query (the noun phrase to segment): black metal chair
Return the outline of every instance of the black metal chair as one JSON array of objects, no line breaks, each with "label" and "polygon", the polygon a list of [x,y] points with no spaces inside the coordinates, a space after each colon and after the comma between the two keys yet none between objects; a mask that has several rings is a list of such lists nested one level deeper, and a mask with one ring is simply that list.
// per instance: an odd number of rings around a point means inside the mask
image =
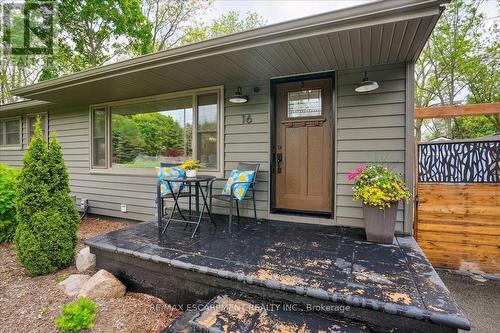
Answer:
[{"label": "black metal chair", "polygon": [[[192,197],[195,197],[196,195],[192,190],[191,184],[189,184],[188,187],[187,191],[185,190],[181,191],[179,195],[180,198],[187,197],[188,199],[189,210],[189,214],[192,215]],[[170,199],[174,199],[173,193],[169,193],[161,197],[162,203],[166,201],[164,200]],[[161,167],[179,167],[180,164],[163,163],[159,163]],[[184,220],[186,220],[179,206],[175,207],[173,207],[173,209],[177,208],[179,213]],[[166,205],[163,204],[164,210],[161,214],[165,214],[166,210],[168,209]]]},{"label": "black metal chair", "polygon": [[230,194],[213,194],[212,191],[213,186],[213,182],[219,180],[227,181],[227,178],[219,178],[213,179],[210,183],[210,211],[212,211],[212,199],[215,199],[227,202],[229,202],[230,207],[229,216],[229,233],[231,233],[232,220],[234,203],[235,203],[238,217],[238,223],[240,218],[239,205],[239,201],[232,195],[235,185],[241,184],[250,183],[249,188],[246,195],[242,200],[252,200],[253,202],[254,217],[257,223],[256,203],[255,198],[255,184],[259,168],[259,164],[245,163],[240,162],[236,169],[243,171],[254,171],[255,173],[252,182],[235,182],[231,185],[231,189]]}]

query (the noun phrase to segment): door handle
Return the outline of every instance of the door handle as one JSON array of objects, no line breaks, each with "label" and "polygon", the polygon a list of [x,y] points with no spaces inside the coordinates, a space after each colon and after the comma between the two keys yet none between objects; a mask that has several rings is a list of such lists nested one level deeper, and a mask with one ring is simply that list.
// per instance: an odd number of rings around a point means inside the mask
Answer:
[{"label": "door handle", "polygon": [[281,167],[282,157],[282,153],[277,153],[277,173],[280,174],[281,172]]}]

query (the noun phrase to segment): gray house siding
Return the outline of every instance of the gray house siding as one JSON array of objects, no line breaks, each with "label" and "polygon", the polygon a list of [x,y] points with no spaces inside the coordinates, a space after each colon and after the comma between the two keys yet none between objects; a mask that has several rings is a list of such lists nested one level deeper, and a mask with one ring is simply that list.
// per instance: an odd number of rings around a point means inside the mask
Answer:
[{"label": "gray house siding", "polygon": [[[371,163],[381,163],[388,166],[401,173],[405,173],[406,106],[406,66],[402,64],[375,67],[366,69],[371,80],[376,80],[381,87],[375,91],[367,94],[356,94],[353,89],[363,76],[365,69],[345,70],[337,73],[337,97],[336,112],[337,116],[336,143],[336,211],[337,225],[363,226],[363,213],[360,201],[352,202],[352,182],[347,181],[346,176],[357,167]],[[397,229],[402,230],[404,204],[399,205]]]},{"label": "gray house siding", "polygon": [[[345,70],[336,73],[335,126],[335,219],[332,223],[341,225],[362,226],[362,211],[360,202],[352,202],[352,184],[346,180],[347,174],[359,165],[380,162],[390,166],[400,173],[405,171],[406,105],[405,100],[406,65],[391,65],[369,68],[369,78],[379,82],[380,88],[375,92],[363,95],[354,93],[354,88],[363,75],[363,70]],[[155,176],[127,175],[108,172],[102,173],[89,173],[89,105],[72,107],[50,107],[48,120],[49,132],[55,132],[62,145],[70,177],[71,189],[78,199],[88,198],[91,213],[140,220],[153,219],[155,212]],[[260,163],[260,169],[257,181],[257,208],[259,217],[267,217],[269,212],[270,148],[270,80],[258,80],[225,85],[224,136],[224,163],[225,177],[240,162]],[[20,167],[24,150],[0,150],[0,162]],[[250,96],[247,104],[232,104],[227,101],[239,85],[244,94]],[[218,213],[227,213],[227,203],[214,201],[214,210]],[[249,201],[243,204],[242,215],[253,216]],[[23,135],[25,148],[27,144],[26,117],[23,115]],[[398,213],[398,229],[402,229],[403,209],[402,204]],[[220,192],[224,183],[220,180],[214,184],[214,192]],[[121,203],[127,204],[127,213],[120,212]],[[249,124],[243,121],[243,116],[250,116],[252,120]],[[259,91],[254,93],[254,87],[258,87]]]},{"label": "gray house siding", "polygon": [[[155,212],[155,176],[89,173],[89,106],[82,106],[69,109],[53,109],[50,113],[49,129],[56,132],[64,151],[66,161],[70,175],[70,183],[72,191],[79,199],[88,198],[91,213],[141,220],[153,219]],[[260,170],[257,181],[257,208],[259,217],[266,217],[268,209],[268,171],[269,147],[268,96],[269,92],[268,81],[257,81],[225,86],[226,101],[224,114],[225,118],[224,156],[226,177],[239,161],[256,163],[260,163]],[[243,92],[249,96],[249,103],[242,105],[231,104],[227,100],[235,91],[238,85],[242,86]],[[218,213],[227,213],[227,203],[214,200],[214,211]],[[225,182],[215,182],[214,187],[214,192],[220,193]],[[250,115],[252,119],[252,124],[243,124],[243,115]],[[254,212],[245,208],[252,208],[244,202],[242,213],[248,215]],[[121,213],[120,208],[122,203],[127,204],[127,213]],[[253,92],[254,87],[260,87],[258,94]]]}]

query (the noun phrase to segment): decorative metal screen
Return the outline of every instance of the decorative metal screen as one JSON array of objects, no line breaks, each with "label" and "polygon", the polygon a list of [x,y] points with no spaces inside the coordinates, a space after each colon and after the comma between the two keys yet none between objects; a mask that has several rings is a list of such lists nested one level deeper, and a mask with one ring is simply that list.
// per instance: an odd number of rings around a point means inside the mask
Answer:
[{"label": "decorative metal screen", "polygon": [[288,101],[287,117],[290,118],[304,117],[319,116],[322,114],[321,96],[321,89],[314,89],[310,90],[306,90],[290,92],[288,94]]},{"label": "decorative metal screen", "polygon": [[459,183],[500,183],[500,141],[472,141],[470,142],[463,142],[431,143],[419,144],[418,149],[418,174],[419,182],[436,182]]}]

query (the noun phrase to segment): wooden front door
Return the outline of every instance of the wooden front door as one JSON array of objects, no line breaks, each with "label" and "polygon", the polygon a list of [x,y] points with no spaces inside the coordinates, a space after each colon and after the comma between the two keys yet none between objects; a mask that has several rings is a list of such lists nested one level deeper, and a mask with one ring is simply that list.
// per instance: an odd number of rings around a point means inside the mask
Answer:
[{"label": "wooden front door", "polygon": [[276,84],[276,127],[275,190],[275,208],[280,209],[313,212],[332,212],[332,115],[333,111],[332,102],[332,78],[318,79]]}]

